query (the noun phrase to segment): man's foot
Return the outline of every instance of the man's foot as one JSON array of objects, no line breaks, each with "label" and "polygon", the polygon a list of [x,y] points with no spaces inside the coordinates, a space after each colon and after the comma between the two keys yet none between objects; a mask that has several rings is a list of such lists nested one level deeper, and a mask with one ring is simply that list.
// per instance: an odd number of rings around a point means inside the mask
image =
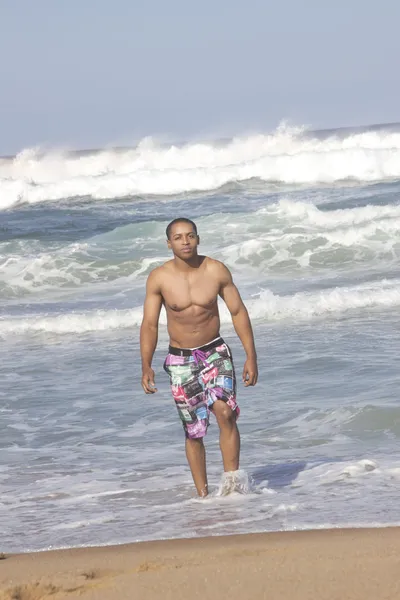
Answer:
[{"label": "man's foot", "polygon": [[203,488],[198,491],[198,495],[199,497],[204,498],[208,496],[208,484],[206,484]]}]

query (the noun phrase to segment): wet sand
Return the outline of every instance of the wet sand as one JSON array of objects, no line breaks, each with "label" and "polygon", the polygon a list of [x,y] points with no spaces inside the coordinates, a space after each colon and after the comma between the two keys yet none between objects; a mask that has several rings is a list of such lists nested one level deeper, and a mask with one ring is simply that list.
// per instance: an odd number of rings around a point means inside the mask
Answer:
[{"label": "wet sand", "polygon": [[0,563],[0,600],[59,600],[79,598],[90,600],[178,600],[183,599],[220,600],[266,599],[275,600],[400,600],[400,527],[373,529],[343,529],[255,534],[137,543],[115,546],[73,549],[14,555],[7,555]]}]

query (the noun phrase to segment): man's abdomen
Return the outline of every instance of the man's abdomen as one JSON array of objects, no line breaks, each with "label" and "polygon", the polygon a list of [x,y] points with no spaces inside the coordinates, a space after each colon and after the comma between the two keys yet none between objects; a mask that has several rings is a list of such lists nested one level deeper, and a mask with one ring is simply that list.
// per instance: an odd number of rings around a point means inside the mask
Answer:
[{"label": "man's abdomen", "polygon": [[184,311],[186,314],[171,315],[167,310],[167,323],[171,346],[183,348],[194,348],[206,344],[217,337],[220,332],[220,317],[219,317],[218,309],[211,311]]}]

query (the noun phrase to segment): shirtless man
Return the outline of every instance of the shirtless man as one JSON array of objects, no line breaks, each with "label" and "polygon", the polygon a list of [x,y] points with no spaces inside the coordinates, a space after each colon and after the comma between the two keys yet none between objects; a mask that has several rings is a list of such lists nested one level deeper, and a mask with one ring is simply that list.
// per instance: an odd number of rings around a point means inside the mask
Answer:
[{"label": "shirtless man", "polygon": [[235,372],[230,348],[220,336],[220,320],[218,306],[218,295],[222,298],[230,312],[234,327],[247,355],[242,375],[244,386],[255,386],[258,376],[257,359],[252,328],[247,310],[227,268],[223,263],[198,254],[199,237],[195,223],[189,219],[177,218],[169,224],[166,231],[168,248],[172,250],[174,258],[151,272],[147,280],[143,319],[140,332],[140,342],[142,362],[142,386],[146,394],[156,393],[154,372],[151,365],[158,339],[158,323],[162,305],[166,308],[168,330],[170,341],[169,352],[164,363],[164,368],[170,378],[171,389],[186,436],[186,454],[196,488],[199,496],[206,496],[208,491],[205,450],[203,440],[208,428],[210,411],[214,413],[220,430],[220,445],[225,475],[237,471],[239,467],[240,437],[236,422],[240,412],[236,400],[236,387]]}]

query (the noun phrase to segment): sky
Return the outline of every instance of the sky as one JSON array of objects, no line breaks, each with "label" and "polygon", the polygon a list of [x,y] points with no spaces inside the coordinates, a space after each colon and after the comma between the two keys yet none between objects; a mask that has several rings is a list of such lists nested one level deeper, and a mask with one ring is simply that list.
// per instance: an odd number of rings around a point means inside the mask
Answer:
[{"label": "sky", "polygon": [[0,155],[11,154],[32,146],[82,148],[133,144],[146,135],[162,140],[208,138],[272,131],[281,121],[318,128],[361,125],[400,121],[400,79],[398,75],[400,4],[397,0],[211,0],[196,2],[177,0],[0,0]]}]

